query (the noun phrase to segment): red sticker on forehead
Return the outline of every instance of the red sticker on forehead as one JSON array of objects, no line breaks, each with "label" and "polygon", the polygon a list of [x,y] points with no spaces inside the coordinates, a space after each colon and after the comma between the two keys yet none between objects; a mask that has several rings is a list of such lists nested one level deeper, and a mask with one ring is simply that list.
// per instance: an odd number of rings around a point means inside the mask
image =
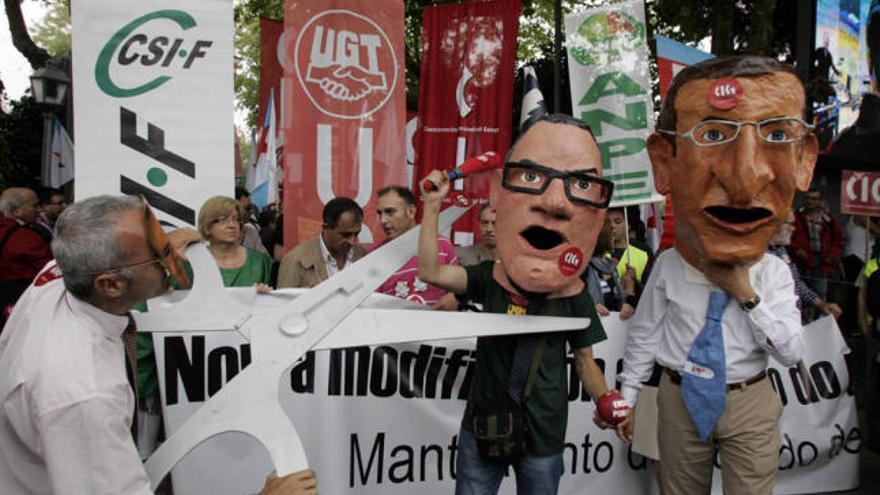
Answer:
[{"label": "red sticker on forehead", "polygon": [[713,107],[722,110],[729,110],[737,105],[744,95],[744,90],[741,84],[735,78],[724,78],[716,81],[709,89],[707,96],[708,102]]},{"label": "red sticker on forehead", "polygon": [[561,254],[558,260],[558,265],[561,273],[565,276],[571,276],[578,272],[585,260],[582,252],[577,247],[570,247]]},{"label": "red sticker on forehead", "polygon": [[468,207],[472,204],[472,200],[468,194],[463,192],[459,192],[461,193],[456,193],[451,196],[451,200],[456,206],[463,207]]}]

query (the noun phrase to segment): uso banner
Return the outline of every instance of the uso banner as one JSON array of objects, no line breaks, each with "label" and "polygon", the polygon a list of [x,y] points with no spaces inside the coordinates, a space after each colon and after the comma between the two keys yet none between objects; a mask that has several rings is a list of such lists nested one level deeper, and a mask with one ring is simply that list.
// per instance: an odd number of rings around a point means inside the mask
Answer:
[{"label": "uso banner", "polygon": [[284,78],[291,80],[290,91],[283,90],[282,113],[289,122],[282,121],[284,140],[284,216],[285,248],[290,249],[302,240],[315,236],[320,232],[323,205],[335,197],[344,196],[354,199],[367,212],[359,241],[367,244],[382,240],[381,230],[375,215],[376,191],[384,186],[405,183],[405,96],[403,40],[403,4],[397,0],[287,0],[285,7],[285,51],[292,58],[284,64]]},{"label": "uso banner", "polygon": [[[457,438],[475,358],[474,340],[454,340],[312,352],[279,379],[279,400],[299,433],[311,466],[317,473],[322,494],[447,494],[453,492]],[[773,493],[805,493],[851,489],[857,482],[860,442],[854,401],[848,390],[848,377],[843,355],[847,350],[832,319],[827,317],[805,328],[808,352],[802,367],[785,368],[771,362],[769,375],[785,406],[781,422],[780,476]],[[154,333],[166,431],[173,433],[199,406],[251,361],[250,347],[235,330],[197,334]],[[569,355],[569,420],[560,493],[571,495],[585,493],[657,493],[650,462],[619,441],[612,431],[599,430],[592,422],[594,406],[582,388]],[[243,434],[231,432],[211,438],[186,456],[172,472],[175,493],[180,495],[257,493],[272,465],[261,444]],[[610,339],[593,347],[596,359],[611,386],[621,365],[627,325],[615,313],[602,320]],[[286,301],[277,293],[258,297],[257,304],[275,306]],[[501,494],[516,493],[512,479],[503,481]]]},{"label": "uso banner", "polygon": [[683,68],[714,57],[714,55],[710,54],[660,35],[655,35],[656,45],[659,88],[661,97],[665,97],[667,91],[673,79],[678,73]]},{"label": "uso banner", "polygon": [[611,206],[619,206],[660,201],[662,197],[655,190],[650,162],[646,148],[646,139],[653,131],[653,101],[651,87],[650,60],[647,44],[644,5],[642,1],[632,1],[591,9],[565,16],[566,41],[568,48],[568,61],[573,114],[590,124],[602,155],[604,177],[616,183]]},{"label": "uso banner", "polygon": [[195,226],[197,212],[206,199],[217,194],[232,195],[234,182],[233,101],[232,3],[227,0],[162,0],[150,2],[131,0],[75,0],[72,4],[73,77],[75,105],[76,159],[75,192],[78,200],[101,194],[133,194],[146,196],[161,222],[176,226]]},{"label": "uso banner", "polygon": [[[416,171],[414,179],[418,181],[434,169],[447,170],[474,155],[487,151],[506,153],[511,141],[512,107],[518,22],[521,6],[520,0],[499,0],[441,5],[424,8],[423,37],[419,102],[419,131],[416,135]],[[458,244],[472,244],[478,221],[478,210],[474,209],[453,225],[452,241]],[[489,174],[480,174],[456,182],[452,187],[479,199],[488,199]]]}]

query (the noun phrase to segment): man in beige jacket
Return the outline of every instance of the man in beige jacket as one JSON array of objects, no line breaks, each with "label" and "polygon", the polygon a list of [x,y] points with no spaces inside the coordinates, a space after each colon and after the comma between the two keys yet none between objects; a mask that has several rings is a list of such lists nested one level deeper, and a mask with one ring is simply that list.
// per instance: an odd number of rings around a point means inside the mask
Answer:
[{"label": "man in beige jacket", "polygon": [[366,250],[357,243],[357,238],[361,230],[363,218],[362,208],[352,199],[345,197],[338,197],[328,202],[323,209],[322,218],[323,223],[321,234],[301,243],[283,258],[280,266],[277,284],[278,288],[311,288],[343,269],[366,254]]}]

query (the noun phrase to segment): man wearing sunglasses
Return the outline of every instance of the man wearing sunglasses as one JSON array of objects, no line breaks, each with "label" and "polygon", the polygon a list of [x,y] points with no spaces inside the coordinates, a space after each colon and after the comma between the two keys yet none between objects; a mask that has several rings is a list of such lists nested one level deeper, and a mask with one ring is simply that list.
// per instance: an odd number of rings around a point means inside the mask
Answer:
[{"label": "man wearing sunglasses", "polygon": [[[459,435],[457,456],[456,495],[496,493],[509,464],[515,469],[518,492],[533,495],[556,494],[563,467],[562,455],[567,424],[568,400],[566,345],[574,351],[577,373],[593,400],[608,392],[603,374],[594,361],[591,346],[606,337],[588,290],[580,278],[592,253],[610,201],[613,184],[601,178],[601,155],[588,125],[565,115],[545,115],[516,140],[509,153],[503,170],[493,171],[489,201],[496,209],[496,260],[466,267],[437,264],[437,220],[442,199],[450,190],[446,175],[434,170],[427,178],[440,188],[435,192],[422,191],[425,203],[419,250],[419,275],[423,280],[482,304],[484,312],[587,317],[592,321],[589,327],[538,336],[504,336],[477,339],[476,373]],[[512,417],[512,426],[502,426]]]},{"label": "man wearing sunglasses", "polygon": [[[134,345],[129,312],[136,303],[162,294],[168,289],[166,263],[172,250],[156,233],[148,234],[150,226],[158,227],[142,200],[132,197],[99,196],[74,204],[58,217],[52,248],[56,258],[39,273],[14,310],[0,341],[0,454],[0,494],[146,494],[153,493],[131,433],[136,401],[130,384],[133,374],[125,348]],[[270,476],[263,493],[314,493],[314,473],[304,472],[281,478]],[[161,257],[153,246],[165,246]]]},{"label": "man wearing sunglasses", "polygon": [[[805,101],[803,86],[791,68],[767,57],[744,56],[713,59],[685,68],[676,76],[664,101],[656,131],[647,141],[658,192],[671,195],[676,211],[675,247],[659,256],[630,325],[621,380],[624,399],[632,405],[640,385],[650,377],[655,361],[663,367],[658,400],[659,481],[662,493],[709,494],[716,450],[720,456],[723,489],[726,494],[771,494],[777,473],[780,436],[777,422],[783,408],[765,375],[770,353],[786,366],[795,364],[803,355],[804,345],[793,281],[788,267],[777,257],[764,255],[771,238],[788,217],[795,191],[808,189],[817,155],[817,139],[803,119]],[[633,414],[617,428],[623,441],[632,440]]]}]

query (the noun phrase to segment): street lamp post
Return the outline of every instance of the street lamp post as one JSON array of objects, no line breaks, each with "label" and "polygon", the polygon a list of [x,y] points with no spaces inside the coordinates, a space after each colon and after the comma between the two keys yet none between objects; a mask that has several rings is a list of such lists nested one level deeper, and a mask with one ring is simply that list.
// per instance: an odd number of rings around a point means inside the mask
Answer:
[{"label": "street lamp post", "polygon": [[70,79],[65,73],[53,65],[48,64],[37,70],[31,77],[31,85],[34,98],[37,103],[43,106],[43,117],[44,123],[43,130],[41,179],[44,186],[49,186],[48,181],[50,174],[54,111],[63,105],[70,85]]}]

